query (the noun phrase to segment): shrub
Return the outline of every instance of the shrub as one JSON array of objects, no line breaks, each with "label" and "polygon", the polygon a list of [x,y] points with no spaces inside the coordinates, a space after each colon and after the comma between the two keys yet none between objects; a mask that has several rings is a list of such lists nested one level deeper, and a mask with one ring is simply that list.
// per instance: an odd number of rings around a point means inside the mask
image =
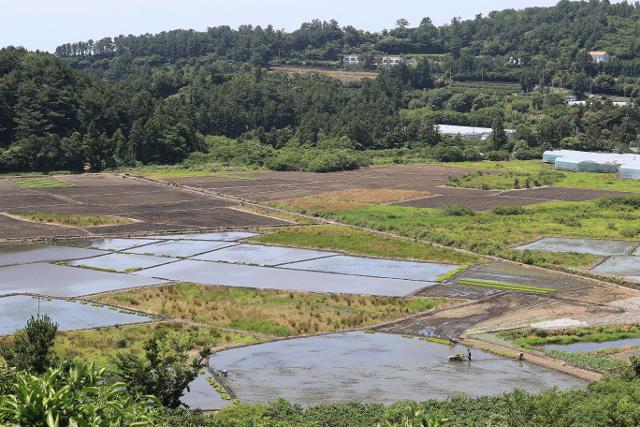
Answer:
[{"label": "shrub", "polygon": [[498,206],[491,209],[491,213],[502,216],[513,215],[521,215],[526,213],[526,211],[523,207],[517,206]]},{"label": "shrub", "polygon": [[609,208],[617,206],[627,206],[636,209],[640,209],[640,196],[614,196],[612,197],[607,197],[597,200],[596,205],[601,208]]},{"label": "shrub", "polygon": [[439,210],[442,215],[451,216],[473,216],[474,212],[468,206],[460,204],[452,204],[448,205],[444,205]]}]

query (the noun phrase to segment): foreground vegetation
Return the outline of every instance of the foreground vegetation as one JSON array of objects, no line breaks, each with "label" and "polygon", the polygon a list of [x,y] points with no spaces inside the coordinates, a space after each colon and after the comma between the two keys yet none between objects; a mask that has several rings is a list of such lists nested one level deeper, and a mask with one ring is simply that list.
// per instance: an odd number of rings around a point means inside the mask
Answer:
[{"label": "foreground vegetation", "polygon": [[205,286],[190,284],[177,284],[101,295],[95,298],[100,302],[137,309],[195,323],[276,337],[285,337],[306,334],[322,333],[363,327],[427,310],[446,302],[438,299],[414,298],[400,299],[364,296],[312,294],[278,291]]},{"label": "foreground vegetation", "polygon": [[197,348],[209,347],[215,350],[241,345],[258,343],[265,340],[252,334],[236,331],[230,331],[206,326],[190,325],[170,321],[164,322],[119,326],[87,330],[58,332],[53,349],[55,353],[59,354],[66,360],[76,359],[86,363],[92,363],[99,367],[109,367],[118,354],[125,352],[131,352],[139,356],[143,353],[145,340],[156,334],[171,334],[179,336],[185,339],[189,338]]},{"label": "foreground vegetation", "polygon": [[468,264],[480,262],[478,257],[409,240],[396,239],[361,230],[341,226],[327,225],[291,227],[273,229],[268,233],[254,237],[250,241],[254,243],[268,244],[339,251],[354,255],[408,259],[412,260]]}]

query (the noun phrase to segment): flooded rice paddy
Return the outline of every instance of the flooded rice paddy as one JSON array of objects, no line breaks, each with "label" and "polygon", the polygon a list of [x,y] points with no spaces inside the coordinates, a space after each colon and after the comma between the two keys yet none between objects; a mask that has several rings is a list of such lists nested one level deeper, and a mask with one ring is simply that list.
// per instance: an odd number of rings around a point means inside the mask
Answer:
[{"label": "flooded rice paddy", "polygon": [[105,254],[98,250],[73,247],[33,245],[35,246],[16,246],[4,248],[0,248],[0,266],[5,266],[31,263],[42,262],[48,262],[78,259],[96,256]]},{"label": "flooded rice paddy", "polygon": [[618,276],[640,276],[640,257],[636,256],[614,256],[616,257],[611,257],[600,264],[593,270],[600,273]]},{"label": "flooded rice paddy", "polygon": [[556,386],[562,389],[586,386],[585,381],[542,367],[505,358],[477,350],[472,350],[472,362],[448,362],[448,355],[467,351],[461,346],[453,348],[444,345],[382,333],[370,334],[359,332],[337,334],[281,341],[222,351],[212,356],[209,363],[212,369],[230,371],[226,381],[243,403],[265,403],[281,397],[306,406],[348,401],[378,402],[387,404],[403,400],[447,399],[451,396],[464,394],[470,396],[496,395],[517,388],[536,393]]},{"label": "flooded rice paddy", "polygon": [[352,275],[379,277],[400,279],[433,282],[439,277],[455,269],[459,266],[448,264],[425,263],[366,258],[339,255],[341,256],[328,257],[312,260],[282,265],[282,267],[303,270],[338,273]]},{"label": "flooded rice paddy", "polygon": [[231,401],[222,399],[220,395],[209,382],[211,375],[206,369],[205,372],[201,374],[189,384],[189,391],[185,391],[185,393],[179,400],[193,410],[219,410],[233,405]]},{"label": "flooded rice paddy", "polygon": [[170,240],[152,244],[129,250],[127,250],[128,253],[172,257],[190,257],[219,249],[225,247],[229,246],[233,243],[224,242],[176,240]]},{"label": "flooded rice paddy", "polygon": [[188,282],[236,287],[242,287],[296,291],[359,294],[382,296],[406,296],[425,287],[435,285],[433,283],[383,278],[355,276],[339,274],[314,272],[204,261],[184,260],[141,271],[134,274],[176,281]]},{"label": "flooded rice paddy", "polygon": [[516,249],[563,253],[577,253],[590,254],[603,256],[627,255],[639,244],[636,242],[605,240],[581,239],[546,237],[532,243],[517,247]]},{"label": "flooded rice paddy", "polygon": [[262,266],[273,266],[306,260],[337,255],[336,253],[312,250],[273,246],[242,244],[228,247],[195,257],[196,259],[231,263],[250,264]]},{"label": "flooded rice paddy", "polygon": [[23,327],[31,316],[43,315],[48,314],[59,326],[59,330],[65,330],[84,329],[134,323],[139,323],[149,321],[150,317],[112,309],[102,306],[96,306],[76,301],[69,301],[57,299],[39,298],[23,295],[0,298],[0,335],[8,335]]},{"label": "flooded rice paddy", "polygon": [[35,294],[56,297],[74,297],[122,289],[161,284],[167,282],[163,280],[127,274],[90,270],[81,268],[44,263],[35,263],[0,268],[0,295],[13,294]]},{"label": "flooded rice paddy", "polygon": [[175,258],[143,255],[116,253],[112,253],[107,255],[68,262],[68,265],[75,266],[79,266],[119,272],[135,271],[152,267],[171,262],[178,261]]}]

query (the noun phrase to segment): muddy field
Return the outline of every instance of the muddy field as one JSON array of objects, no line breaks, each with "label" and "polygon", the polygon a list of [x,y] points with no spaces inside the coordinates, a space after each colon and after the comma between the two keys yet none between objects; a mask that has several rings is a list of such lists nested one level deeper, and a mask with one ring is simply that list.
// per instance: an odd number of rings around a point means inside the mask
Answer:
[{"label": "muddy field", "polygon": [[[575,319],[590,324],[622,323],[638,315],[637,303],[622,307],[620,301],[634,301],[640,293],[635,290],[600,283],[574,276],[498,262],[492,262],[475,266],[458,275],[453,281],[420,291],[420,296],[456,298],[469,301],[463,303],[382,326],[379,330],[389,332],[422,336],[457,337],[470,330],[489,330],[527,327],[537,322],[563,318]],[[471,279],[520,285],[553,288],[556,292],[549,294],[536,294],[460,284],[462,279]]]},{"label": "muddy field", "polygon": [[514,205],[526,205],[561,200],[570,201],[589,200],[609,195],[622,193],[617,192],[594,190],[581,190],[558,188],[542,188],[504,191],[467,189],[447,187],[449,177],[465,175],[472,170],[436,165],[404,165],[400,166],[374,167],[351,171],[322,174],[299,172],[266,172],[242,174],[243,180],[229,180],[216,177],[195,177],[174,179],[176,183],[206,189],[255,201],[270,201],[317,195],[323,193],[359,188],[368,189],[392,189],[428,193],[426,197],[416,197],[409,201],[394,203],[399,205],[428,208],[436,208],[448,204],[464,204],[475,210],[487,210],[497,206]]},{"label": "muddy field", "polygon": [[26,222],[0,214],[0,238],[11,239],[99,234],[131,233],[206,229],[241,228],[280,225],[285,222],[261,216],[229,209],[234,204],[222,199],[203,195],[166,186],[113,175],[76,175],[56,177],[62,182],[73,184],[67,187],[34,189],[21,188],[9,179],[0,179],[0,212],[10,213],[31,212],[83,215],[114,215],[135,219],[136,223],[113,226],[89,227],[84,229]]}]

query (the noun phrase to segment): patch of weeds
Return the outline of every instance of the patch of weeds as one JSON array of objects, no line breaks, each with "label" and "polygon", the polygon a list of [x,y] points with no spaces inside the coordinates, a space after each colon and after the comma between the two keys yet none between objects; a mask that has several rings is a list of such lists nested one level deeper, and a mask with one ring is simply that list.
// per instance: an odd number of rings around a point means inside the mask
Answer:
[{"label": "patch of weeds", "polygon": [[452,279],[460,273],[466,270],[471,267],[471,264],[464,264],[453,270],[442,275],[435,279],[436,284],[437,283],[441,283]]},{"label": "patch of weeds", "polygon": [[524,285],[520,285],[505,283],[493,282],[481,280],[471,279],[462,279],[457,282],[464,285],[480,286],[483,287],[488,287],[498,289],[510,290],[524,292],[538,293],[543,294],[547,294],[552,293],[556,291],[555,289],[532,286]]}]

